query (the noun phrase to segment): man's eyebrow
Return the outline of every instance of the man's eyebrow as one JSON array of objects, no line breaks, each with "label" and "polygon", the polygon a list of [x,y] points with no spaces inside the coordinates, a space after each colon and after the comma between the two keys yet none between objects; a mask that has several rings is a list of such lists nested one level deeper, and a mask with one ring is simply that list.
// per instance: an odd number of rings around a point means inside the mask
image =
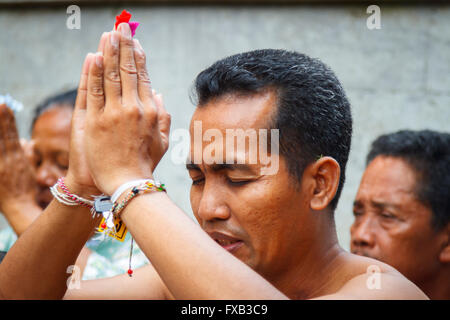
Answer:
[{"label": "man's eyebrow", "polygon": [[[400,207],[398,204],[380,201],[371,199],[370,202],[370,206],[371,206],[378,209],[378,210],[382,210],[388,208],[398,209]],[[353,203],[353,207],[356,208],[362,208],[364,207],[364,203],[362,201],[356,200]]]},{"label": "man's eyebrow", "polygon": [[224,163],[226,164],[214,164],[210,166],[213,171],[226,170],[238,170],[247,171],[251,170],[250,166],[246,164],[228,164]]},{"label": "man's eyebrow", "polygon": [[381,210],[387,208],[393,208],[395,209],[399,207],[399,205],[393,203],[389,203],[375,200],[371,200],[371,205]]},{"label": "man's eyebrow", "polygon": [[362,207],[364,206],[362,202],[358,200],[356,200],[353,202],[353,206],[356,207]]},{"label": "man's eyebrow", "polygon": [[[249,165],[245,164],[228,164],[224,163],[226,164],[214,164],[210,165],[211,170],[215,171],[224,170],[234,170],[251,171],[251,169]],[[201,170],[199,166],[195,164],[191,163],[187,163],[186,165],[186,169],[189,170]]]}]

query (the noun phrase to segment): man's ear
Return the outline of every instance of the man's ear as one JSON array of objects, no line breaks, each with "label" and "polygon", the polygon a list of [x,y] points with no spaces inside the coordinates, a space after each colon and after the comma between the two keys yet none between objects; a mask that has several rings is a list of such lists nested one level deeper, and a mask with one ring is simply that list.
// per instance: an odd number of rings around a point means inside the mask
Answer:
[{"label": "man's ear", "polygon": [[316,161],[308,166],[307,170],[310,176],[313,180],[313,192],[310,203],[311,210],[322,210],[326,208],[333,199],[336,194],[339,185],[340,175],[340,167],[338,163],[334,158],[327,156],[321,157]]},{"label": "man's ear", "polygon": [[449,222],[443,231],[445,232],[445,233],[443,241],[443,246],[441,251],[439,257],[440,262],[446,264],[450,263],[450,224]]}]

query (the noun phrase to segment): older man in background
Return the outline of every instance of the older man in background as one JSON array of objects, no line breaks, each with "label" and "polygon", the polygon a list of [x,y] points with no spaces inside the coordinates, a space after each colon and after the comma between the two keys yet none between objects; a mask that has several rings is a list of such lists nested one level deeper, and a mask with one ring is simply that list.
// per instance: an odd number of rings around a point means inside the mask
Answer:
[{"label": "older man in background", "polygon": [[355,220],[351,228],[351,252],[357,254],[377,259],[393,266],[422,289],[432,299],[450,299],[450,134],[426,130],[422,131],[402,131],[381,136],[374,141],[367,159],[367,165],[354,204],[354,212]]}]

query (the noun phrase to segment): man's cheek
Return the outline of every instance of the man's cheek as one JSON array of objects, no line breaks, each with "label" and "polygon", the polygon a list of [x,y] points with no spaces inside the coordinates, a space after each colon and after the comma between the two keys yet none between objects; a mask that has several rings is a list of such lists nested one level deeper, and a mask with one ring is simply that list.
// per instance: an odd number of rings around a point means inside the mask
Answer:
[{"label": "man's cheek", "polygon": [[384,261],[389,264],[398,261],[405,249],[404,245],[404,241],[396,237],[393,237],[385,234],[381,234],[377,236],[376,244],[375,249],[376,247],[376,253],[380,260]]},{"label": "man's cheek", "polygon": [[254,269],[257,267],[258,261],[258,255],[254,248],[252,243],[247,241],[246,241],[239,251],[237,252],[236,257],[246,264],[251,268]]}]

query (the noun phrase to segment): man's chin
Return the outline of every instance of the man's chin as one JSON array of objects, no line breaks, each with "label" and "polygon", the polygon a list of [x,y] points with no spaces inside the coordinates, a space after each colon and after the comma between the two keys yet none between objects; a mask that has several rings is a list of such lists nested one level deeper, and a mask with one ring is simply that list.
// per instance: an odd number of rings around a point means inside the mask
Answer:
[{"label": "man's chin", "polygon": [[46,197],[38,197],[36,200],[38,205],[39,205],[40,208],[45,209],[49,204],[52,200],[54,198],[50,198],[50,199]]},{"label": "man's chin", "polygon": [[248,251],[244,249],[247,249],[248,248],[239,248],[241,249],[234,252],[230,252],[230,253],[242,262],[246,264],[248,266],[253,269],[254,267],[254,263],[253,263]]}]

